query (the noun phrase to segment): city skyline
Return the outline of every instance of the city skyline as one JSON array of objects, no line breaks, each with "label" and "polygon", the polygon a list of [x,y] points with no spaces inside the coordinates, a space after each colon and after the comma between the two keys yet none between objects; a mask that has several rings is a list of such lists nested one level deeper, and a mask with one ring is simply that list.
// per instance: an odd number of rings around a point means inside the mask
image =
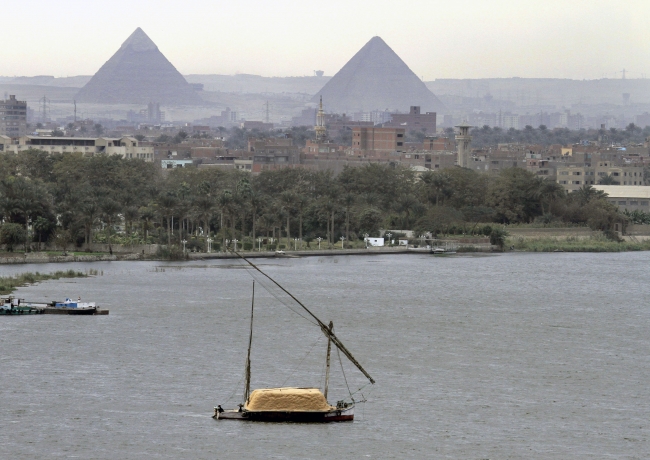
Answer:
[{"label": "city skyline", "polygon": [[[65,0],[56,4],[29,1],[7,5],[5,13],[16,21],[8,21],[5,28],[5,58],[0,66],[0,76],[53,75],[57,77],[95,74],[136,27],[141,27],[182,74],[231,74],[244,73],[278,77],[312,75],[314,70],[323,70],[327,76],[333,75],[373,36],[381,36],[421,79],[430,80],[449,78],[568,78],[579,79],[622,78],[624,68],[627,78],[650,77],[650,65],[641,57],[650,54],[650,39],[643,20],[650,15],[650,3],[635,1],[620,5],[610,0],[562,2],[555,0],[523,4],[504,0],[485,2],[466,0],[454,3],[413,0],[400,3],[398,11],[392,2],[359,0],[352,4],[336,0],[323,4],[279,0],[272,5],[258,0],[214,4],[196,0],[183,3],[160,2],[155,9],[145,2],[99,1],[90,6],[74,0]],[[28,33],[21,18],[28,18]]]}]

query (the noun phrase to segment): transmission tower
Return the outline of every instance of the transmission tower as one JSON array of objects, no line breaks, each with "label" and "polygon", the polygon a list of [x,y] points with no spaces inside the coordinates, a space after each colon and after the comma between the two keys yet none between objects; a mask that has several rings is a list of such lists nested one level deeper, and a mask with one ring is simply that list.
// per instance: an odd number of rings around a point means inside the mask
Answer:
[{"label": "transmission tower", "polygon": [[50,109],[50,99],[45,96],[43,96],[39,101],[39,108],[40,118],[42,122],[44,122],[49,121]]}]

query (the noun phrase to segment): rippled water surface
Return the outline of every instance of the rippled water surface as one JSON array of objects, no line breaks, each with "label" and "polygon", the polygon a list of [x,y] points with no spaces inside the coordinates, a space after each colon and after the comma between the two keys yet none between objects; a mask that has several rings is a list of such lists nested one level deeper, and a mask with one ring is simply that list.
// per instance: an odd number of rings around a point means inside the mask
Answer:
[{"label": "rippled water surface", "polygon": [[[402,255],[258,260],[261,267],[298,297],[324,321],[333,320],[337,334],[378,383],[354,395],[369,402],[357,406],[355,422],[323,425],[271,424],[212,420],[213,405],[235,406],[241,398],[251,300],[252,271],[233,261],[168,263],[154,262],[117,262],[86,264],[2,266],[0,273],[96,268],[101,275],[84,279],[51,281],[19,289],[18,296],[35,301],[80,296],[110,309],[110,316],[46,316],[0,318],[0,458],[108,458],[112,459],[199,458],[446,458],[489,459],[649,458],[650,352],[649,253],[599,254],[560,253],[441,257]],[[296,313],[303,314],[258,276],[252,360],[253,386],[322,386],[326,343],[318,328]],[[349,395],[338,359],[333,355],[331,402]],[[345,376],[353,393],[368,382],[344,357]]]}]

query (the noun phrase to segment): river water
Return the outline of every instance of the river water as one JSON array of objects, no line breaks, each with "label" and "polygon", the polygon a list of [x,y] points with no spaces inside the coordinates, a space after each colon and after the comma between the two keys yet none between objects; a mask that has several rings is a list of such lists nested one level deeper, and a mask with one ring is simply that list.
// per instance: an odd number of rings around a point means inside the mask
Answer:
[{"label": "river water", "polygon": [[[238,261],[177,262],[120,262],[0,266],[0,274],[67,269],[100,269],[97,277],[51,281],[17,290],[17,296],[36,301],[80,296],[110,309],[110,316],[64,316],[4,317],[0,323],[0,459],[64,458],[137,459],[176,458],[422,458],[485,459],[650,458],[650,317],[648,273],[650,252],[611,254],[524,254],[436,257],[421,255],[346,256],[259,260],[255,261],[325,321],[332,320],[338,336],[377,382],[373,387],[343,356],[343,374],[337,355],[333,354],[330,402],[349,396],[345,378],[356,400],[368,399],[357,406],[355,422],[320,425],[247,423],[211,419],[214,404],[233,407],[240,401],[250,318],[252,271]],[[327,341],[293,304],[257,276],[252,363],[252,387],[293,386],[322,386]]]}]

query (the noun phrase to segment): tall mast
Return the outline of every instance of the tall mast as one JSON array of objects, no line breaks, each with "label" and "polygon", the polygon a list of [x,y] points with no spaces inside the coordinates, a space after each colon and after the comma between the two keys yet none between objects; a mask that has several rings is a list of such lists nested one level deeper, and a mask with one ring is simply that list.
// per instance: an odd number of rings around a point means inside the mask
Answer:
[{"label": "tall mast", "polygon": [[367,377],[373,385],[375,381],[352,355],[334,333],[328,329],[328,327],[317,317],[300,301],[276,281],[239,253],[234,253],[247,262],[251,266],[272,282],[288,295],[306,311],[318,324],[321,330],[348,359]]},{"label": "tall mast", "polygon": [[[324,396],[326,400],[327,400],[330,369],[330,364],[331,344],[331,340],[329,337],[328,340],[327,352],[326,363],[326,374],[325,379]],[[330,321],[329,326],[329,332],[331,333],[333,329],[333,323],[334,322]]]},{"label": "tall mast", "polygon": [[252,342],[253,328],[254,297],[254,289],[255,283],[253,280],[253,290],[251,308],[250,331],[248,351],[246,363],[245,378],[244,403],[247,403],[250,393],[251,367],[251,361],[250,359]]}]

